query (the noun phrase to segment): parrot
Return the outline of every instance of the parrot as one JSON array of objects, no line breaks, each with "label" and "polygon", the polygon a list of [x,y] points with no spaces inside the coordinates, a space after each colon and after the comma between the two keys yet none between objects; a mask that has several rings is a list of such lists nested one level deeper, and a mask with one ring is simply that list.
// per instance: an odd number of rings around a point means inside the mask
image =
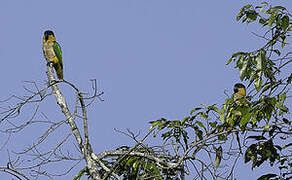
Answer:
[{"label": "parrot", "polygon": [[43,41],[43,45],[42,47],[44,56],[48,63],[53,63],[53,66],[56,72],[57,76],[59,80],[63,80],[63,66],[62,57],[62,53],[60,45],[56,42],[56,39],[54,34],[53,31],[49,30],[48,30],[44,32]]},{"label": "parrot", "polygon": [[[236,110],[238,106],[245,106],[247,100],[243,98],[246,98],[246,87],[241,83],[236,83],[234,86],[234,92],[231,98],[232,103],[236,104],[235,105],[231,105],[232,107],[228,107],[227,112],[227,118],[229,118],[230,117],[234,107]],[[242,152],[241,144],[239,136],[239,132],[235,132],[236,138],[238,145],[238,147],[241,154]],[[235,110],[234,113],[238,119],[238,117],[242,117],[242,113],[239,111]],[[220,160],[219,163],[220,165]],[[242,99],[244,100],[241,100]],[[217,154],[216,155],[217,157]]]},{"label": "parrot", "polygon": [[[245,97],[246,97],[246,87],[241,83],[236,83],[233,88],[234,92],[231,97],[232,98],[227,99],[225,103],[221,113],[220,118],[222,122],[223,123],[227,121],[228,121],[229,118],[231,118],[232,113],[234,109],[235,108],[242,105],[242,101],[239,100]],[[242,115],[240,111],[235,111],[235,115],[241,116]]]},{"label": "parrot", "polygon": [[232,97],[234,102],[237,104],[240,102],[236,101],[246,96],[246,89],[244,85],[240,83],[236,83],[234,86],[234,92],[233,97]]}]

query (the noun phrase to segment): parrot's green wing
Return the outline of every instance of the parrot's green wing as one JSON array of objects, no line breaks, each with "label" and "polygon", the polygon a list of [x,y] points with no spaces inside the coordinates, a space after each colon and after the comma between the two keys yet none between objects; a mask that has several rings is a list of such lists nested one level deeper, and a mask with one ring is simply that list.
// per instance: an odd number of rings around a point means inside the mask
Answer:
[{"label": "parrot's green wing", "polygon": [[55,41],[53,45],[53,49],[55,53],[55,54],[59,61],[62,68],[63,69],[62,57],[62,53],[60,45],[56,42]]}]

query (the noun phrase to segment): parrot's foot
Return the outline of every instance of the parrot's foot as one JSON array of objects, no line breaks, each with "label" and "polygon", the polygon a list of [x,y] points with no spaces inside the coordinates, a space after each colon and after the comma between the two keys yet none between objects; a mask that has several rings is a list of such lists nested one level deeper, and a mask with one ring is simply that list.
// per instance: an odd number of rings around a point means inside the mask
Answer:
[{"label": "parrot's foot", "polygon": [[50,84],[53,85],[57,83],[58,81],[56,80],[52,80]]},{"label": "parrot's foot", "polygon": [[56,84],[60,82],[64,82],[64,79],[54,80],[56,79],[52,80],[50,84],[52,85]]}]

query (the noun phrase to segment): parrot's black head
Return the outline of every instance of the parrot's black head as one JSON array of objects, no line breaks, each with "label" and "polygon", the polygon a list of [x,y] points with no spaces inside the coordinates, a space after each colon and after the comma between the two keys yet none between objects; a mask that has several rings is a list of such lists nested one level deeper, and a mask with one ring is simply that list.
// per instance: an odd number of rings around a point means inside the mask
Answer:
[{"label": "parrot's black head", "polygon": [[234,99],[236,100],[242,98],[246,96],[246,89],[244,85],[240,83],[236,83],[234,86]]},{"label": "parrot's black head", "polygon": [[245,90],[246,89],[244,85],[241,83],[236,83],[234,86],[234,93],[237,93],[240,89],[244,89]]},{"label": "parrot's black head", "polygon": [[53,31],[49,30],[48,30],[44,32],[44,37],[46,41],[48,40],[50,36],[54,37],[54,35]]},{"label": "parrot's black head", "polygon": [[237,100],[242,98],[246,96],[246,89],[244,85],[240,83],[236,83],[234,86],[234,92],[233,97],[236,102]]}]

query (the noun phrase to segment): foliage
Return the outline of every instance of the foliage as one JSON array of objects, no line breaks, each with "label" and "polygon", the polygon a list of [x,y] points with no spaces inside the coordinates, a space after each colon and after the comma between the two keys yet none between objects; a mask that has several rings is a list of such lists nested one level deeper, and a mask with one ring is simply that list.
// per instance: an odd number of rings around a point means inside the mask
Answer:
[{"label": "foliage", "polygon": [[[156,127],[158,132],[161,132],[161,137],[166,141],[172,139],[179,143],[183,149],[186,164],[188,159],[187,154],[193,150],[192,160],[196,161],[195,155],[201,151],[205,150],[210,157],[209,162],[205,162],[205,166],[212,165],[213,170],[208,169],[210,174],[214,178],[223,178],[217,171],[220,166],[222,158],[228,159],[232,156],[230,149],[239,150],[232,153],[239,157],[243,153],[245,163],[252,162],[251,168],[261,167],[263,163],[268,162],[273,168],[276,164],[279,170],[279,174],[265,174],[258,178],[259,180],[268,179],[288,179],[292,177],[291,150],[289,139],[291,139],[291,120],[286,118],[289,114],[289,110],[287,106],[287,96],[292,77],[292,72],[290,75],[281,71],[292,61],[291,52],[284,49],[287,44],[287,39],[291,30],[292,30],[290,16],[286,8],[279,6],[272,7],[265,3],[260,6],[246,5],[239,12],[236,19],[244,23],[258,22],[263,27],[268,29],[263,36],[258,36],[268,41],[263,47],[251,52],[236,52],[228,59],[226,64],[229,65],[233,62],[239,71],[239,78],[243,81],[247,82],[249,89],[249,95],[235,102],[232,97],[226,99],[222,107],[215,104],[210,106],[206,105],[202,105],[191,110],[190,115],[181,120],[168,120],[164,118],[151,122],[151,129]],[[237,149],[233,145],[233,139],[237,140]],[[224,152],[228,152],[222,154],[222,149],[225,148]],[[282,55],[283,51],[287,53]],[[286,149],[290,146],[290,150]]]}]

